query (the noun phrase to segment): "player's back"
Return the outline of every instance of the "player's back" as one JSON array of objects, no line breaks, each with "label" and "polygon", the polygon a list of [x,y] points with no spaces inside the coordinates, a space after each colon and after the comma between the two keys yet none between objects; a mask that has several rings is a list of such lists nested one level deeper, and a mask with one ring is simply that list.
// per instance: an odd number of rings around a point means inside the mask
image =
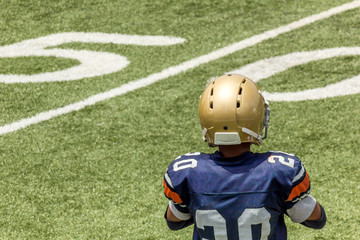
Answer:
[{"label": "player's back", "polygon": [[286,239],[286,229],[283,217],[286,202],[292,189],[293,180],[302,167],[300,162],[295,156],[282,153],[272,152],[258,154],[247,152],[236,158],[223,158],[217,151],[215,154],[202,154],[198,153],[184,155],[174,161],[170,166],[167,172],[167,180],[173,191],[177,193],[182,205],[187,207],[195,222],[194,239]]}]

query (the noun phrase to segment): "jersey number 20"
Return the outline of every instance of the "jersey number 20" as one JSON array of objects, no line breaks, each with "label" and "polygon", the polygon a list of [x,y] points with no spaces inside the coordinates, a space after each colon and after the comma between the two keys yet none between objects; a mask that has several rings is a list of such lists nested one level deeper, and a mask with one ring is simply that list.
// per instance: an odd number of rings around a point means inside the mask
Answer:
[{"label": "jersey number 20", "polygon": [[[256,225],[261,224],[261,240],[266,239],[270,234],[270,220],[271,214],[264,208],[249,208],[245,209],[238,219],[238,224],[239,240],[244,240],[253,239],[252,236],[251,225]],[[228,240],[227,232],[226,227],[226,220],[221,216],[217,210],[196,210],[196,222],[197,228],[205,230],[205,226],[209,226],[213,227],[215,240]],[[206,239],[205,237],[201,239]]]}]

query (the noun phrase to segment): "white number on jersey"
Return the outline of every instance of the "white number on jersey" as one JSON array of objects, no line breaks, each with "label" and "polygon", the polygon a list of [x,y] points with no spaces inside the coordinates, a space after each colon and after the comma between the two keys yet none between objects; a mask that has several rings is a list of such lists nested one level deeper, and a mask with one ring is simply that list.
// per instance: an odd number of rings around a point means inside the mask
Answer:
[{"label": "white number on jersey", "polygon": [[277,161],[286,166],[293,168],[294,166],[295,160],[293,158],[285,157],[278,155],[272,155],[268,158],[268,162],[271,163],[276,163],[276,161]]},{"label": "white number on jersey", "polygon": [[[261,240],[267,239],[270,234],[270,220],[271,214],[264,208],[249,208],[245,209],[238,219],[239,240],[245,240],[252,239],[252,235],[251,226],[261,224]],[[226,220],[221,216],[217,210],[196,210],[196,222],[197,228],[205,230],[205,226],[213,227],[215,240],[228,240],[227,232],[226,227]],[[203,240],[207,240],[204,237]]]},{"label": "white number on jersey", "polygon": [[197,167],[197,160],[195,159],[187,159],[179,161],[175,163],[174,162],[173,169],[175,172],[183,169],[189,168],[193,168]]}]

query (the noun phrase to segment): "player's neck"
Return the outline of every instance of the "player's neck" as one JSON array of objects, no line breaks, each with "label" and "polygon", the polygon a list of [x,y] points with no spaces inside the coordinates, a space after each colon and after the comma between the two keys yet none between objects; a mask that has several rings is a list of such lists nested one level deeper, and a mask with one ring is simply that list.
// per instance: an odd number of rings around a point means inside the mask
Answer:
[{"label": "player's neck", "polygon": [[242,143],[244,144],[234,145],[223,145],[219,146],[219,150],[223,156],[223,157],[227,158],[239,156],[244,153],[250,151],[250,144],[248,143]]}]

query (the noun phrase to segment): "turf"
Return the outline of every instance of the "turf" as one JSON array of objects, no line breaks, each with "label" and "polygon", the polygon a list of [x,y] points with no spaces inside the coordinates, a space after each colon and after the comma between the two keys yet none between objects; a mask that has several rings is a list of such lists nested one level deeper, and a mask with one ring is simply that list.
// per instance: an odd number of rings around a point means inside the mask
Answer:
[{"label": "turf", "polygon": [[[358,18],[360,10],[354,9],[290,32],[217,60],[129,93],[15,132],[0,136],[0,239],[191,239],[191,227],[174,233],[167,229],[163,216],[167,201],[163,196],[162,177],[169,163],[178,155],[193,151],[212,152],[201,140],[201,130],[198,122],[197,109],[199,97],[208,80],[223,73],[262,59],[294,52],[357,45],[360,34]],[[164,47],[154,46],[148,47],[127,45],[72,43],[61,45],[60,48],[82,49],[115,53],[127,57],[131,64],[121,71],[97,77],[65,82],[17,84],[0,84],[0,126],[78,101],[199,56],[249,37],[348,2],[344,0],[266,1],[191,1],[15,1],[0,1],[0,45],[6,45],[55,33],[71,31],[173,36],[185,38],[186,43]],[[328,214],[328,223],[322,231],[310,230],[287,220],[289,239],[359,239],[359,178],[360,173],[357,162],[360,142],[359,138],[360,94],[313,101],[291,102],[271,102],[271,117],[269,137],[260,148],[253,147],[253,151],[279,150],[294,153],[302,159],[311,177],[313,195],[322,203]],[[260,88],[270,92],[295,91],[324,86],[359,74],[360,57],[354,56],[328,59],[298,66],[259,82]],[[0,74],[33,74],[64,69],[77,64],[75,60],[49,57],[22,57],[18,58],[0,58]]]}]

